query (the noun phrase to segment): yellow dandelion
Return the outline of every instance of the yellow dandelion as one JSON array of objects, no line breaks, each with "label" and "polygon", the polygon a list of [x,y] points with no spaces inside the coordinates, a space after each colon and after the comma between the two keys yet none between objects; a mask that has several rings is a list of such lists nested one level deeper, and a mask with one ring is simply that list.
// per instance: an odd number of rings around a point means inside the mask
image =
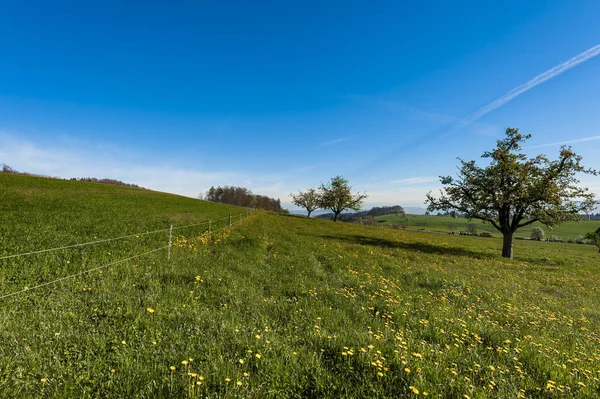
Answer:
[{"label": "yellow dandelion", "polygon": [[410,373],[411,372],[410,368],[405,368],[404,370],[406,373]]},{"label": "yellow dandelion", "polygon": [[197,377],[200,379],[198,380],[204,381],[204,377],[202,376]]},{"label": "yellow dandelion", "polygon": [[197,385],[199,386],[203,384],[203,382],[201,381],[197,381],[196,384]]},{"label": "yellow dandelion", "polygon": [[244,377],[248,377],[250,375],[246,372],[244,373],[243,374]]},{"label": "yellow dandelion", "polygon": [[296,356],[297,354],[297,352],[292,352],[292,355]]},{"label": "yellow dandelion", "polygon": [[173,371],[177,370],[176,369],[176,367],[174,366],[170,366],[170,370]]},{"label": "yellow dandelion", "polygon": [[379,377],[383,377],[384,374],[382,372],[378,372],[377,374]]},{"label": "yellow dandelion", "polygon": [[251,354],[252,352],[252,350],[247,350],[247,353]]},{"label": "yellow dandelion", "polygon": [[60,332],[56,332],[55,335],[56,337],[60,336]]},{"label": "yellow dandelion", "polygon": [[256,339],[260,339],[261,337],[261,335],[257,334],[255,336]]},{"label": "yellow dandelion", "polygon": [[225,382],[228,383],[232,380],[229,378],[225,378]]},{"label": "yellow dandelion", "polygon": [[181,362],[183,365],[188,365],[189,362],[186,360],[185,360]]},{"label": "yellow dandelion", "polygon": [[146,310],[148,311],[146,312],[153,313],[156,311],[152,308],[148,307]]},{"label": "yellow dandelion", "polygon": [[236,385],[241,386],[244,384],[240,381],[238,381],[237,380]]},{"label": "yellow dandelion", "polygon": [[157,342],[156,341],[152,341],[153,346],[154,345],[157,345]]},{"label": "yellow dandelion", "polygon": [[245,362],[244,359],[239,359],[239,363],[242,364],[246,363]]},{"label": "yellow dandelion", "polygon": [[126,345],[127,344],[125,340],[122,340],[121,343],[122,345]]},{"label": "yellow dandelion", "polygon": [[111,369],[110,371],[111,373],[115,373],[117,371],[115,369]]},{"label": "yellow dandelion", "polygon": [[262,358],[261,357],[261,355],[259,354],[255,354],[255,357],[258,359]]},{"label": "yellow dandelion", "polygon": [[409,386],[409,389],[416,395],[418,395],[419,394],[419,390],[414,386]]},{"label": "yellow dandelion", "polygon": [[39,380],[43,383],[46,383],[47,382],[47,378],[42,378]]}]

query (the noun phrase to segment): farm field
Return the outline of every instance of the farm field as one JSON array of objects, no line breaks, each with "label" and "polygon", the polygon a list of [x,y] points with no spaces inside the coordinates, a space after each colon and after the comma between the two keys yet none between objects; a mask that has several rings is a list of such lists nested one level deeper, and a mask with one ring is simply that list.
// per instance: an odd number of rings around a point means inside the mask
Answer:
[{"label": "farm field", "polygon": [[[487,231],[492,233],[496,236],[502,235],[492,226],[488,223],[484,224],[481,220],[475,220],[469,221],[463,218],[453,218],[449,216],[419,215],[407,215],[408,221],[394,214],[392,215],[385,215],[376,217],[380,224],[387,226],[392,224],[407,228],[418,229],[454,232],[463,231],[467,231],[467,225],[472,224],[476,226],[478,233]],[[573,240],[590,232],[600,228],[600,221],[595,221],[591,221],[569,222],[562,225],[558,226],[551,230],[540,223],[535,223],[520,229],[516,231],[515,237],[530,238],[532,227],[541,227],[544,231],[547,238],[553,235],[564,241]]]},{"label": "farm field", "polygon": [[[595,398],[600,395],[600,258],[595,247],[560,243],[515,241],[515,260],[500,258],[501,241],[387,229],[258,212],[246,217],[246,210],[155,192],[94,184],[17,176],[0,175],[0,258],[24,252],[132,234],[131,238],[21,257],[0,259],[0,297],[57,278],[157,249],[161,250],[48,286],[0,299],[0,397],[157,397],[161,398],[408,397],[486,398],[490,397]],[[167,262],[167,228],[226,218],[230,213],[243,216],[231,229],[223,228],[209,236],[204,225],[174,230],[171,260]],[[155,236],[135,233],[161,229]]]}]

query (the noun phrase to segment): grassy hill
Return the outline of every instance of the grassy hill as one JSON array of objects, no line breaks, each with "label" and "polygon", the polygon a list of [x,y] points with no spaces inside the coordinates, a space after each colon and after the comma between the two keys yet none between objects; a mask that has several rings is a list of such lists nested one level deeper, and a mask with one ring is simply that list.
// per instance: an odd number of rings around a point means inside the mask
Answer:
[{"label": "grassy hill", "polygon": [[[209,237],[199,226],[176,230],[170,263],[164,250],[0,300],[0,397],[275,397],[518,397],[599,397],[600,388],[600,262],[595,247],[519,241],[515,245],[515,260],[501,259],[499,240],[419,233],[263,213],[258,213]],[[240,213],[240,209],[166,194],[86,183],[0,175],[1,257],[22,252],[193,223]],[[19,289],[164,246],[167,236],[163,233],[15,258],[0,259],[0,296]]]},{"label": "grassy hill", "polygon": [[[449,216],[417,215],[407,215],[408,220],[401,218],[394,214],[376,217],[380,224],[387,226],[392,224],[407,228],[443,231],[467,231],[467,224],[474,224],[479,232],[489,231],[496,235],[500,234],[495,228],[488,223],[484,224],[482,221],[476,220],[469,221],[463,218],[453,218]],[[565,241],[572,240],[589,232],[600,228],[600,221],[581,221],[579,222],[569,222],[562,225],[558,226],[551,230],[540,223],[535,223],[529,226],[519,229],[515,234],[516,237],[530,238],[532,227],[541,227],[545,232],[547,237],[554,235],[560,239]]]}]

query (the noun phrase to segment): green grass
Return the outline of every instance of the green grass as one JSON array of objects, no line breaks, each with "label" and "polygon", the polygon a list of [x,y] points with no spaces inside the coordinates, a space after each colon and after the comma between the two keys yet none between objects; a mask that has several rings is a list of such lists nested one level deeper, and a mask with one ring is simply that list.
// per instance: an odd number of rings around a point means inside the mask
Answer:
[{"label": "green grass", "polygon": [[[408,220],[394,215],[385,215],[376,217],[380,224],[387,226],[394,224],[405,228],[444,231],[449,232],[468,231],[467,225],[471,224],[475,225],[479,233],[487,231],[499,236],[500,234],[494,227],[487,223],[477,220],[470,221],[463,218],[454,218],[447,216],[407,215]],[[541,227],[544,231],[547,238],[553,235],[564,241],[573,240],[590,232],[600,228],[600,221],[581,221],[579,222],[569,222],[562,225],[558,226],[551,230],[545,226],[538,222],[520,229],[515,234],[516,237],[530,238],[532,227]]]},{"label": "green grass", "polygon": [[[178,232],[170,263],[163,251],[0,301],[0,397],[225,397],[418,397],[423,396],[456,398],[519,397],[547,398],[560,397],[594,398],[600,396],[600,258],[592,246],[516,241],[514,261],[500,258],[500,240],[421,233],[262,213],[257,213],[210,238],[200,230]],[[9,224],[2,224],[2,249],[8,254],[60,243],[53,233],[73,242],[168,226],[172,222],[195,222],[228,214],[232,209],[191,199],[143,191],[61,181],[6,179],[0,174],[2,215],[12,215]],[[31,281],[36,282],[163,245],[165,235],[159,241],[129,240],[115,251],[112,245],[36,255],[28,261],[1,260],[2,294]],[[101,212],[102,222],[93,222]]]}]

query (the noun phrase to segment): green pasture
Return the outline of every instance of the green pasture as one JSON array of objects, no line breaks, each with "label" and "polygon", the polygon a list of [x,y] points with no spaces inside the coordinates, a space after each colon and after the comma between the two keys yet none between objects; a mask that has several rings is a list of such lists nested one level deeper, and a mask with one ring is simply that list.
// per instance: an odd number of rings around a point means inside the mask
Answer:
[{"label": "green pasture", "polygon": [[[560,243],[516,241],[514,261],[500,257],[501,240],[423,233],[257,212],[229,227],[209,234],[203,226],[175,230],[170,262],[166,249],[0,300],[0,397],[21,398],[341,398],[517,398],[597,398],[600,394],[600,258],[595,247]],[[156,192],[67,181],[0,175],[0,257],[19,253],[222,218],[230,214],[246,215],[245,210]],[[0,296],[47,281],[163,247],[169,237],[163,233],[21,257],[0,259]]]},{"label": "green pasture", "polygon": [[[477,220],[469,220],[462,218],[453,218],[449,216],[419,215],[408,215],[404,218],[394,214],[390,215],[385,215],[376,217],[380,224],[385,226],[394,225],[405,228],[431,230],[450,232],[467,231],[469,224],[475,225],[478,233],[489,231],[497,236],[501,234],[490,224]],[[530,238],[532,227],[540,227],[544,230],[546,239],[553,235],[564,241],[573,240],[590,232],[600,228],[600,221],[591,221],[584,220],[577,222],[569,222],[562,225],[558,226],[551,230],[547,227],[538,222],[520,229],[515,234],[516,237]]]}]

